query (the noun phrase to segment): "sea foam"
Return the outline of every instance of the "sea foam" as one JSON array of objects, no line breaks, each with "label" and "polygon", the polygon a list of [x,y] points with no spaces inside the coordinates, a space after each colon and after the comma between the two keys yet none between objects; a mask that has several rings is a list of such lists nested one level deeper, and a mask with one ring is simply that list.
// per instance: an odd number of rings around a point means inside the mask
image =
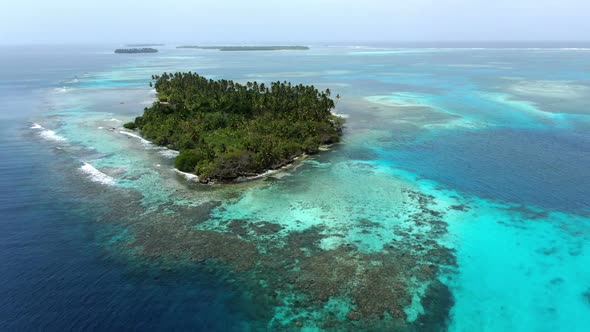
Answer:
[{"label": "sea foam", "polygon": [[62,142],[67,140],[63,137],[58,135],[52,130],[47,129],[36,123],[35,123],[29,128],[33,129],[40,130],[40,134],[39,135],[43,138],[48,140]]},{"label": "sea foam", "polygon": [[179,151],[174,150],[166,148],[162,148],[161,150],[160,148],[159,154],[167,158],[168,158],[172,159],[177,157],[179,155]]},{"label": "sea foam", "polygon": [[130,137],[136,138],[140,140],[143,144],[147,145],[151,145],[153,144],[149,141],[136,134],[130,132],[124,131],[119,131],[119,133],[126,135]]},{"label": "sea foam", "polygon": [[[174,150],[166,148],[167,147],[154,147],[159,150],[158,153],[164,157],[172,159],[177,157],[179,155],[179,151]],[[147,140],[136,134],[130,132],[124,131],[119,131],[119,133],[135,138],[139,139],[146,147],[152,147],[153,149],[153,143]]]},{"label": "sea foam", "polygon": [[84,163],[84,165],[80,167],[81,171],[89,176],[90,180],[100,183],[108,185],[114,185],[115,181],[113,178],[101,172],[89,163]]},{"label": "sea foam", "polygon": [[191,173],[183,172],[175,168],[174,167],[174,171],[180,175],[181,175],[187,179],[188,180],[194,181],[198,181],[199,179],[197,175]]},{"label": "sea foam", "polygon": [[64,93],[69,91],[73,88],[69,88],[64,86],[64,87],[59,88],[55,88],[54,91]]}]

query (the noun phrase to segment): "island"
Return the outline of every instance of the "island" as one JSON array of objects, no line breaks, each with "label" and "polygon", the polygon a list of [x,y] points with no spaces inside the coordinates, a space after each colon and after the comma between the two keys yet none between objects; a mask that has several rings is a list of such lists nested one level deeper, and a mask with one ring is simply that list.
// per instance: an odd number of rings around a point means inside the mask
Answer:
[{"label": "island", "polygon": [[175,161],[175,166],[179,171],[194,173],[202,183],[231,181],[254,176],[289,165],[300,156],[318,153],[321,146],[339,142],[342,133],[343,119],[331,113],[335,106],[330,90],[320,91],[313,86],[283,82],[273,82],[268,84],[253,82],[242,84],[229,80],[211,80],[192,72],[180,73],[165,73],[160,76],[152,76],[158,99],[132,122],[126,123],[124,127],[131,130],[138,130],[142,136],[154,143],[180,152]]},{"label": "island", "polygon": [[118,54],[128,54],[147,53],[157,53],[158,51],[157,49],[151,48],[128,48],[124,49],[116,49],[114,52]]},{"label": "island", "polygon": [[135,44],[127,44],[124,46],[129,47],[152,47],[165,46],[165,44],[157,43],[139,43]]},{"label": "island", "polygon": [[208,50],[231,51],[268,51],[291,50],[309,50],[309,47],[305,46],[200,46],[184,45],[182,46],[177,46],[177,48],[182,49],[182,48],[187,49],[203,49]]}]

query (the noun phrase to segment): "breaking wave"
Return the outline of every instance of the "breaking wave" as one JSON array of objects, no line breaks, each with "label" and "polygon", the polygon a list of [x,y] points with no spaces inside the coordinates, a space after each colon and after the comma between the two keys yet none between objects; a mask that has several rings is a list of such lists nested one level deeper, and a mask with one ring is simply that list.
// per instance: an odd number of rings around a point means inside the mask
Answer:
[{"label": "breaking wave", "polygon": [[84,165],[80,167],[81,171],[89,176],[90,180],[100,183],[108,185],[114,185],[115,181],[113,178],[101,172],[89,163],[84,163]]},{"label": "breaking wave", "polygon": [[179,151],[174,150],[166,148],[162,148],[159,152],[159,154],[167,158],[168,158],[172,159],[177,157],[179,155]]},{"label": "breaking wave", "polygon": [[197,175],[191,173],[183,172],[175,168],[174,167],[174,171],[178,174],[181,175],[187,179],[188,180],[194,181],[198,181],[199,179]]},{"label": "breaking wave", "polygon": [[63,137],[57,134],[52,130],[47,129],[36,123],[35,123],[29,128],[34,129],[35,129],[40,131],[39,135],[43,138],[48,140],[60,142],[66,141],[66,138]]},{"label": "breaking wave", "polygon": [[130,137],[136,138],[140,140],[143,144],[147,145],[151,145],[153,144],[149,141],[136,134],[130,132],[124,131],[119,131],[119,133],[126,135]]}]

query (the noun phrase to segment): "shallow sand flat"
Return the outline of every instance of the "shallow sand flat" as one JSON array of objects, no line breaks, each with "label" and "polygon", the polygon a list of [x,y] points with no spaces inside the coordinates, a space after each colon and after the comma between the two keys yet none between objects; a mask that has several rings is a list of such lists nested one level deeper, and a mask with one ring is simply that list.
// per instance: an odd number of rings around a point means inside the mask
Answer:
[{"label": "shallow sand flat", "polygon": [[540,97],[565,99],[572,98],[579,98],[590,93],[590,86],[581,85],[571,81],[553,81],[545,80],[543,81],[522,81],[516,84],[512,85],[511,90],[516,93],[525,95],[540,96]]}]

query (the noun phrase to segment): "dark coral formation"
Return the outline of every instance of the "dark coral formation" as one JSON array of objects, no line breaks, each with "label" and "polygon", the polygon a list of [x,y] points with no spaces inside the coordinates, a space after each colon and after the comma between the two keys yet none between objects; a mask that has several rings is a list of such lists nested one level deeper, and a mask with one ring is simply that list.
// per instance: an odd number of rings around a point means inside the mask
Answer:
[{"label": "dark coral formation", "polygon": [[233,266],[237,271],[243,271],[252,267],[258,260],[258,252],[255,245],[246,241],[235,235],[227,233],[195,229],[172,218],[164,218],[138,228],[135,239],[129,246],[139,246],[138,253],[147,257],[160,257],[164,255],[177,258],[186,258],[198,262],[210,259],[215,259]]},{"label": "dark coral formation", "polygon": [[535,210],[527,206],[523,205],[517,205],[519,206],[514,206],[506,209],[507,211],[521,214],[524,217],[521,219],[531,220],[547,218],[548,216],[548,212],[546,211],[541,211]]},{"label": "dark coral formation", "polygon": [[450,209],[460,211],[466,212],[469,211],[469,207],[467,205],[463,204],[458,204],[460,205],[454,205],[450,206]]},{"label": "dark coral formation", "polygon": [[431,332],[446,331],[450,311],[454,303],[454,298],[448,287],[438,280],[434,280],[427,289],[425,294],[421,300],[425,313],[419,316],[414,325],[418,331]]}]

